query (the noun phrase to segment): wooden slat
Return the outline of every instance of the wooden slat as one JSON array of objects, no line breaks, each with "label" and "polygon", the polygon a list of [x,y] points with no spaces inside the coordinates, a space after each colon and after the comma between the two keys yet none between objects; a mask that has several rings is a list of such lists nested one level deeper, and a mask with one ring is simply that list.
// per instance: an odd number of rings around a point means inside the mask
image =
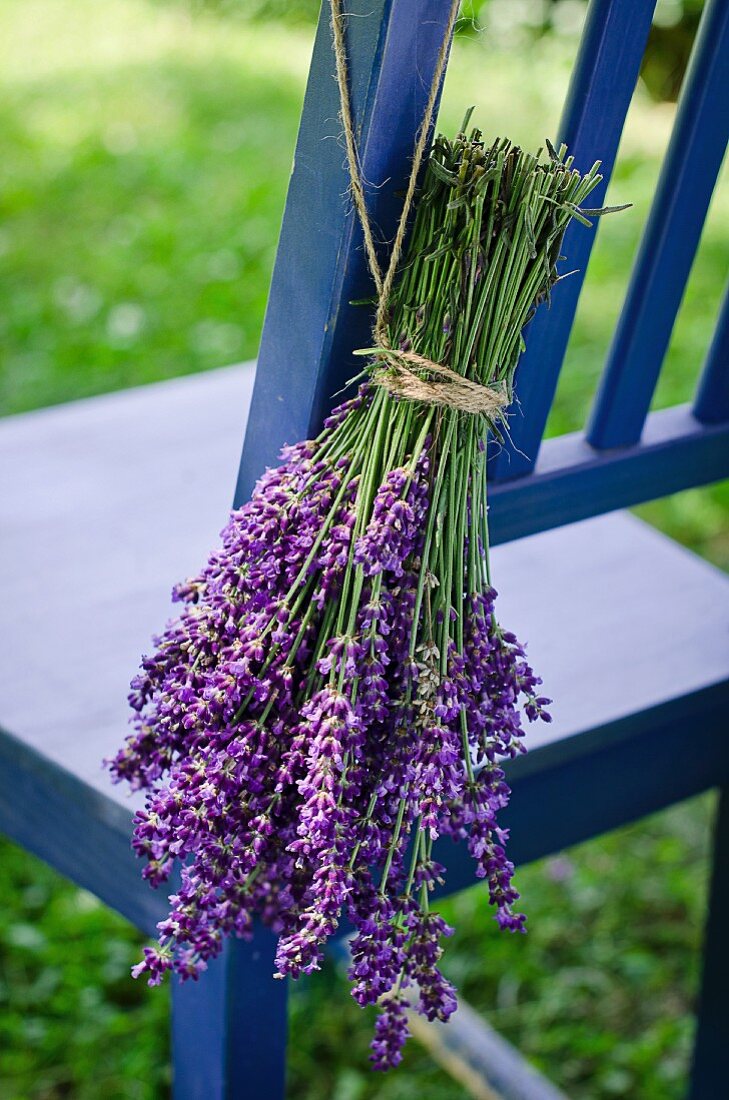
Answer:
[{"label": "wooden slat", "polygon": [[[600,158],[605,180],[590,198],[590,206],[601,205],[611,175],[625,119],[638,76],[655,4],[654,0],[591,0],[577,59],[558,132],[558,142],[566,142],[578,168],[584,171]],[[574,223],[567,231],[563,250],[567,258],[565,270],[580,269],[556,289],[550,310],[541,309],[530,326],[527,335],[527,348],[517,368],[516,387],[518,402],[511,411],[510,432],[513,441],[493,456],[490,465],[492,477],[499,480],[515,478],[529,472],[534,466],[553,399],[597,228],[591,230]]]},{"label": "wooden slat", "polygon": [[266,929],[258,927],[252,942],[229,940],[221,956],[210,964],[209,969],[197,983],[172,981],[172,1030],[173,1100],[279,1100],[283,1100],[285,1093],[287,1006],[288,982],[273,979],[276,938]]},{"label": "wooden slat", "polygon": [[729,924],[729,784],[720,793],[714,833],[714,853],[708,917],[705,936],[702,986],[698,1009],[697,1033],[694,1051],[688,1100],[707,1100],[725,1095],[729,1068],[729,1056],[727,1040],[729,1036],[729,1000],[726,995],[729,981],[729,940],[726,935]]},{"label": "wooden slat", "polygon": [[603,448],[627,446],[639,440],[701,234],[708,207],[729,137],[729,0],[708,0],[702,19],[681,95],[677,116],[656,193],[588,427],[587,437],[593,446]]},{"label": "wooden slat", "polygon": [[490,489],[490,530],[493,543],[498,544],[545,530],[724,478],[729,476],[729,423],[701,424],[685,405],[649,414],[640,444],[608,451],[595,451],[580,432],[548,440],[544,443],[534,473],[512,482],[499,482]]},{"label": "wooden slat", "polygon": [[729,286],[728,284],[714,335],[701,376],[694,408],[694,416],[703,424],[718,424],[729,421]]},{"label": "wooden slat", "polygon": [[[348,304],[374,293],[366,267],[358,222],[347,197],[348,179],[338,117],[339,104],[329,23],[329,4],[322,6],[258,360],[259,369],[241,462],[235,501],[245,500],[264,468],[274,462],[282,443],[316,434],[335,394],[362,368],[351,350],[371,345],[370,310]],[[407,180],[415,137],[427,98],[450,7],[444,0],[351,0],[346,6],[353,109],[357,127],[363,179],[369,181],[368,200],[372,219],[386,240],[393,235],[401,202],[397,197]]]}]

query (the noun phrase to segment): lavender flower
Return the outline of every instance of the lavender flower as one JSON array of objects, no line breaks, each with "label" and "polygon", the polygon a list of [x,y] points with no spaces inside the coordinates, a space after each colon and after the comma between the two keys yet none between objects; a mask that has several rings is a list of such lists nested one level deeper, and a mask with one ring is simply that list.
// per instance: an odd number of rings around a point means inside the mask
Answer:
[{"label": "lavender flower", "polygon": [[371,1045],[371,1060],[376,1070],[385,1070],[396,1067],[402,1061],[402,1049],[410,1034],[407,1023],[407,999],[401,995],[394,995],[383,1000],[375,1026],[375,1036]]},{"label": "lavender flower", "polygon": [[356,543],[354,561],[363,567],[364,575],[371,576],[386,570],[398,578],[404,574],[404,563],[414,549],[427,507],[427,478],[430,463],[428,453],[424,449],[412,473],[402,467],[390,471],[376,493],[371,518],[365,532]]},{"label": "lavender flower", "polygon": [[[466,844],[502,929],[524,931],[500,814],[511,796],[502,764],[524,752],[524,725],[549,718],[546,700],[520,642],[499,624],[488,565],[485,446],[491,425],[484,418],[396,397],[370,381],[329,416],[319,437],[284,449],[279,466],[264,473],[248,503],[233,512],[203,570],[173,590],[179,613],[154,642],[130,688],[132,733],[110,765],[114,778],[146,792],[145,806],[135,816],[133,846],[153,887],[165,883],[176,868],[180,880],[154,946],[132,970],[156,986],[168,971],[196,980],[229,936],[251,937],[259,920],[277,932],[276,972],[293,978],[316,969],[345,916],[355,930],[349,975],[356,1003],[379,1008],[371,1059],[378,1070],[397,1065],[408,1033],[408,1010],[445,1022],[456,1008],[456,992],[441,969],[443,942],[452,932],[431,905],[446,871],[433,860],[433,842],[444,834]],[[435,154],[448,171],[427,175],[412,237],[416,251],[391,304],[390,345],[414,349],[483,384],[510,385],[509,367],[490,358],[493,348],[517,347],[526,307],[521,298],[500,310],[498,341],[487,327],[486,278],[497,227],[471,215],[474,200],[501,217],[504,189],[535,165],[500,147],[495,153],[462,138]],[[447,213],[461,251],[457,266],[435,229],[440,223],[428,203]],[[577,189],[577,173],[557,173],[549,186]],[[518,261],[548,280],[551,274],[526,250]],[[455,269],[456,282],[447,294],[425,295],[423,287],[445,285]],[[527,195],[544,181],[531,175]]]},{"label": "lavender flower", "polygon": [[[408,1031],[405,990],[416,988],[414,1006],[429,1019],[446,1020],[456,1007],[455,991],[440,971],[441,940],[451,932],[426,901],[444,870],[433,863],[429,848],[440,833],[465,839],[503,928],[522,931],[524,918],[512,908],[518,897],[497,816],[510,797],[499,760],[522,751],[522,719],[546,718],[544,699],[519,643],[495,622],[495,592],[484,580],[482,557],[463,547],[463,594],[453,587],[453,570],[444,575],[433,517],[443,524],[448,511],[433,512],[435,436],[425,434],[421,452],[387,472],[368,498],[362,485],[371,482],[364,454],[343,454],[337,437],[351,431],[351,418],[365,419],[369,406],[359,400],[333,419],[320,440],[286,450],[281,466],[262,477],[250,503],[234,514],[202,573],[174,590],[182,612],[163,632],[132,685],[133,733],[111,765],[116,777],[148,790],[146,807],[136,815],[133,845],[153,886],[165,881],[178,863],[182,882],[159,929],[160,947],[147,949],[133,973],[157,985],[169,969],[194,980],[221,949],[225,935],[251,936],[256,916],[280,934],[275,966],[280,975],[295,977],[320,967],[324,949],[346,913],[356,926],[350,974],[357,1003],[380,1006],[372,1056],[376,1069],[398,1064]],[[418,859],[408,875],[408,854],[413,846]]]}]

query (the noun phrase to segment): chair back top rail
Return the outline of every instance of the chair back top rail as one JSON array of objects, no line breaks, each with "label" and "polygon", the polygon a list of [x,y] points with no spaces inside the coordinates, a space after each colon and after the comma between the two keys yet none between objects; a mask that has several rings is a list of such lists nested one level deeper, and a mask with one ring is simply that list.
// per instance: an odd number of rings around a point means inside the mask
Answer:
[{"label": "chair back top rail", "polygon": [[[729,307],[725,301],[694,406],[646,416],[700,235],[727,139],[729,87],[729,0],[707,0],[681,97],[674,130],[589,429],[547,444],[544,462],[537,460],[595,235],[573,224],[564,245],[571,266],[581,269],[556,292],[550,311],[540,311],[530,325],[517,376],[518,405],[509,423],[512,443],[490,458],[496,542],[729,476]],[[264,468],[275,463],[281,446],[315,434],[346,383],[361,367],[351,351],[370,342],[370,312],[350,302],[373,295],[358,221],[347,198],[348,179],[340,128],[328,3],[322,4],[260,349],[257,374],[234,502],[244,502]],[[347,38],[353,112],[370,213],[383,241],[392,239],[399,203],[448,15],[443,0],[349,0]],[[654,0],[591,0],[558,134],[582,171],[601,158],[605,178],[593,202],[602,203],[646,46]]]},{"label": "chair back top rail", "polygon": [[725,0],[707,0],[681,94],[677,115],[655,196],[587,430],[587,439],[596,448],[608,448],[631,445],[639,440],[692,265],[729,136],[729,3]]}]

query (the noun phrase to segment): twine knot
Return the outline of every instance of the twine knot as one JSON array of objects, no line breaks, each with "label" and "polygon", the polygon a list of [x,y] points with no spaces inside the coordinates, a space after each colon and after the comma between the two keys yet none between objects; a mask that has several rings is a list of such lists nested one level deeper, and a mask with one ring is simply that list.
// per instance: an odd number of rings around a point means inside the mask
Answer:
[{"label": "twine knot", "polygon": [[354,354],[368,354],[378,362],[371,374],[373,382],[399,397],[441,407],[450,408],[473,415],[483,415],[492,420],[501,416],[509,401],[505,387],[489,387],[475,382],[440,364],[412,351],[399,350],[386,347],[376,347],[362,350]]}]

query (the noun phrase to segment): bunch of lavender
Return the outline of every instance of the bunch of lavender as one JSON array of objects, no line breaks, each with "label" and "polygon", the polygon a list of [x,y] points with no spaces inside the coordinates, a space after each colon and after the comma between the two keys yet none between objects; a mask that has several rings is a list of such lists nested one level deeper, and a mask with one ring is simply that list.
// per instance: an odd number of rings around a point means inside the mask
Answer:
[{"label": "bunch of lavender", "polygon": [[[429,1019],[446,1020],[456,1007],[455,991],[440,971],[441,939],[452,931],[429,903],[444,870],[433,858],[433,843],[440,834],[465,841],[503,929],[524,930],[498,815],[510,797],[501,762],[522,752],[522,718],[548,720],[545,700],[519,641],[497,621],[489,568],[486,490],[486,441],[499,419],[398,397],[386,383],[394,353],[374,352],[355,397],[336,408],[317,438],[283,449],[280,465],[261,478],[250,502],[234,512],[203,572],[173,592],[183,611],[158,639],[132,684],[133,732],[110,766],[116,779],[147,790],[146,808],[136,815],[133,847],[147,862],[143,873],[156,887],[179,865],[181,883],[153,946],[134,970],[156,985],[168,969],[195,978],[229,935],[249,936],[256,915],[278,933],[277,973],[294,977],[319,967],[325,943],[345,915],[355,927],[350,975],[358,1004],[379,1004],[372,1059],[378,1069],[397,1064],[407,1034],[406,989]],[[425,172],[408,249],[389,305],[389,348],[413,351],[509,398],[524,326],[539,302],[549,297],[564,230],[598,180],[597,166],[581,177],[563,149],[541,160],[500,139],[488,147],[477,131],[436,140]]]}]

